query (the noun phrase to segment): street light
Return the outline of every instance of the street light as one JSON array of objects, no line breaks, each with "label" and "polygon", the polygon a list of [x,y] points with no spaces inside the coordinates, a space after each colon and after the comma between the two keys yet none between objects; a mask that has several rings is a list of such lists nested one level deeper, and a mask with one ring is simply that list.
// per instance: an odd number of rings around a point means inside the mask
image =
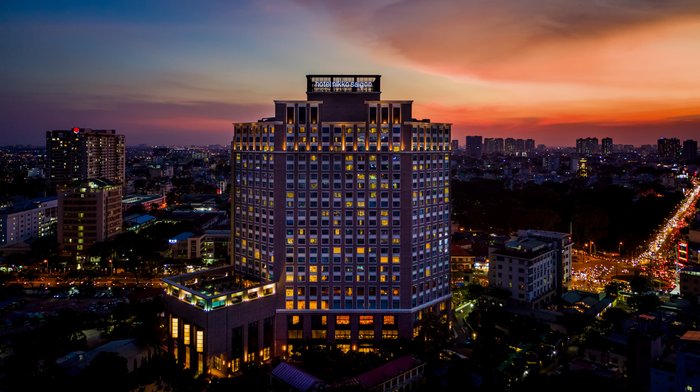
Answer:
[{"label": "street light", "polygon": [[621,257],[622,256],[621,251],[621,247],[623,244],[623,242],[619,242],[618,251],[618,255]]}]

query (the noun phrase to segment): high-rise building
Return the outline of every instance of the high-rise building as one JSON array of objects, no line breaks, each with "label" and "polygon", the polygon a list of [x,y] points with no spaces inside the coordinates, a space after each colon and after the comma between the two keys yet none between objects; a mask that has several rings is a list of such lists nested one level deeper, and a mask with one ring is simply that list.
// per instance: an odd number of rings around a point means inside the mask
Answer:
[{"label": "high-rise building", "polygon": [[681,154],[681,144],[679,138],[659,138],[657,144],[658,154],[661,159],[667,159],[674,160],[680,158]]},{"label": "high-rise building", "polygon": [[418,320],[425,311],[447,315],[450,307],[449,266],[450,233],[449,170],[450,124],[413,119],[411,100],[380,100],[380,75],[307,75],[307,100],[275,100],[275,116],[250,123],[235,123],[232,145],[232,224],[233,264],[239,271],[255,275],[263,280],[280,282],[280,305],[276,312],[277,341],[289,350],[303,339],[315,339],[332,342],[342,349],[368,347],[380,339],[413,338]]},{"label": "high-rise building", "polygon": [[598,138],[592,137],[587,138],[580,138],[576,140],[576,149],[578,154],[586,154],[584,155],[596,154],[600,152],[600,148]]},{"label": "high-rise building", "polygon": [[603,138],[601,142],[601,146],[602,154],[607,155],[609,155],[613,153],[613,139],[609,137],[605,137],[607,138]]},{"label": "high-rise building", "polygon": [[502,154],[504,151],[504,138],[485,138],[483,145],[483,152],[486,154]]},{"label": "high-rise building", "polygon": [[533,139],[526,139],[525,142],[525,150],[524,152],[528,155],[532,154],[534,152],[535,148],[535,140]]},{"label": "high-rise building", "polygon": [[696,140],[689,139],[684,141],[682,150],[683,160],[687,162],[691,162],[697,159],[698,148],[698,144]]},{"label": "high-rise building", "polygon": [[123,135],[118,135],[115,130],[97,130],[76,127],[69,130],[56,130],[46,132],[46,139],[47,165],[46,169],[47,177],[51,186],[64,185],[76,181],[98,178],[106,179],[118,184],[123,184],[125,177],[125,140]]},{"label": "high-rise building", "polygon": [[482,136],[475,135],[477,136],[466,136],[466,147],[467,155],[471,157],[477,158],[481,158],[483,150],[482,151],[483,144],[482,140]]},{"label": "high-rise building", "polygon": [[506,138],[504,142],[504,151],[506,155],[515,155],[517,150],[517,144],[516,139],[512,138]]},{"label": "high-rise building", "polygon": [[457,151],[459,148],[459,141],[458,139],[454,139],[453,141],[452,139],[451,150],[453,151]]},{"label": "high-rise building", "polygon": [[105,179],[89,179],[91,180],[78,181],[58,188],[58,241],[62,255],[74,257],[80,264],[84,261],[88,250],[94,243],[105,241],[120,233],[122,228],[122,197],[121,186]]}]

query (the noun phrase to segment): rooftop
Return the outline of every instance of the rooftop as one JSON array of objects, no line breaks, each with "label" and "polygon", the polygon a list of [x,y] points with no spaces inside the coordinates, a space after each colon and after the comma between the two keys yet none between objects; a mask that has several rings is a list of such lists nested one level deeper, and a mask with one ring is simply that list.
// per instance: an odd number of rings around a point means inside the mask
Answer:
[{"label": "rooftop", "polygon": [[690,341],[700,342],[700,331],[692,330],[688,330],[685,334],[681,336],[681,340]]},{"label": "rooftop", "polygon": [[422,365],[422,362],[410,355],[406,355],[371,370],[356,377],[357,382],[365,389],[370,389],[413,369]]},{"label": "rooftop", "polygon": [[158,199],[164,197],[161,195],[128,195],[123,198],[122,202],[126,204],[139,203],[145,202]]},{"label": "rooftop", "polygon": [[166,287],[166,294],[177,298],[194,306],[207,310],[212,310],[272,295],[275,293],[275,283],[261,281],[254,277],[244,276],[234,270],[233,266],[224,266],[162,279]]},{"label": "rooftop", "polygon": [[281,362],[272,370],[271,374],[276,378],[285,383],[295,390],[302,392],[311,391],[320,388],[324,383],[323,381],[307,373],[296,367],[285,362]]}]

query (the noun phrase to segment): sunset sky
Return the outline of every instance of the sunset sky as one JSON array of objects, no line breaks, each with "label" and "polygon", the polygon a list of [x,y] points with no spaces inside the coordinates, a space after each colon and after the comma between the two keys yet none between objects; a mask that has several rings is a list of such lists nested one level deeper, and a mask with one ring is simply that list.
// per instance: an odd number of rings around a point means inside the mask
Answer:
[{"label": "sunset sky", "polygon": [[80,127],[116,129],[127,136],[127,144],[228,144],[232,135],[232,122],[253,121],[273,114],[273,99],[305,99],[305,74],[382,74],[383,99],[413,99],[415,117],[453,123],[453,137],[463,144],[465,135],[532,138],[539,144],[572,146],[578,136],[613,137],[615,144],[654,144],[659,137],[700,138],[700,0],[484,0],[222,1],[0,1],[0,144],[43,144],[46,130]]}]

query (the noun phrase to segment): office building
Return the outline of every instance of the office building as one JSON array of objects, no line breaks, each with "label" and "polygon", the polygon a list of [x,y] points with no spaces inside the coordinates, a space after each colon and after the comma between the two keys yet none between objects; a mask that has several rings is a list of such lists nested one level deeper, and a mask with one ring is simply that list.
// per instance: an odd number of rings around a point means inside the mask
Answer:
[{"label": "office building", "polygon": [[572,275],[572,254],[573,242],[570,234],[568,233],[540,230],[518,230],[518,237],[533,239],[547,243],[551,247],[556,251],[555,256],[556,269],[555,282],[555,290],[557,295],[561,295],[566,289],[571,281]]},{"label": "office building", "polygon": [[0,210],[0,247],[14,244],[56,233],[57,211],[57,197],[50,197],[23,201],[11,205]]},{"label": "office building", "polygon": [[661,159],[675,160],[681,157],[681,144],[679,138],[659,138],[657,144],[657,148],[658,154]]},{"label": "office building", "polygon": [[482,154],[482,146],[483,148],[482,136],[466,136],[465,143],[467,154],[468,156],[476,158],[481,158]]},{"label": "office building", "polygon": [[517,148],[517,144],[516,139],[512,138],[506,138],[504,142],[504,151],[506,155],[516,155]]},{"label": "office building", "polygon": [[502,154],[504,151],[504,138],[485,138],[483,144],[483,153],[488,154]]},{"label": "office building", "polygon": [[58,241],[62,255],[73,257],[79,264],[85,261],[88,250],[95,242],[102,242],[111,238],[120,233],[122,229],[122,203],[121,186],[105,179],[93,179],[89,180],[79,181],[58,188]]},{"label": "office building", "polygon": [[518,305],[536,308],[541,308],[547,305],[562,292],[565,285],[571,278],[571,251],[572,243],[568,234],[542,231],[527,230],[519,232],[517,237],[512,239],[501,246],[489,249],[489,286],[506,290],[511,293],[510,301]]},{"label": "office building", "polygon": [[684,161],[689,162],[694,162],[697,158],[698,148],[698,144],[696,140],[689,139],[683,142],[682,155]]},{"label": "office building", "polygon": [[535,140],[533,139],[526,139],[525,142],[525,148],[524,152],[528,155],[532,154],[535,150]]},{"label": "office building", "polygon": [[64,185],[77,181],[98,178],[106,179],[120,185],[124,184],[125,174],[125,140],[123,135],[118,135],[115,130],[97,130],[76,127],[69,130],[55,130],[46,132],[46,144],[47,160],[46,169],[47,177],[51,186]]},{"label": "office building", "polygon": [[601,148],[603,156],[604,155],[609,155],[613,153],[613,139],[609,137],[607,137],[602,139],[601,144]]},{"label": "office building", "polygon": [[600,153],[600,148],[598,138],[592,137],[586,138],[580,138],[576,140],[576,150],[578,154],[590,155]]}]

